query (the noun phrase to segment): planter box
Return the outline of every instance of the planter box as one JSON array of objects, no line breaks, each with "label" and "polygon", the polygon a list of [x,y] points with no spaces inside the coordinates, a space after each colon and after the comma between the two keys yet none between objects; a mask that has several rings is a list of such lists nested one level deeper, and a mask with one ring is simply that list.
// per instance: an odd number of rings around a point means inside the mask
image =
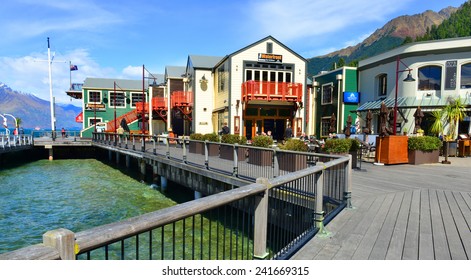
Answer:
[{"label": "planter box", "polygon": [[[219,156],[219,151],[220,145],[218,144],[208,143],[207,148],[208,146],[208,156]],[[202,154],[204,155],[204,148]]]},{"label": "planter box", "polygon": [[[232,160],[234,160],[234,155],[233,146],[220,145],[220,148],[219,155],[221,159]],[[238,161],[245,161],[246,157],[247,148],[243,147],[238,147],[237,153]]]},{"label": "planter box", "polygon": [[265,150],[253,149],[249,148],[248,150],[249,158],[249,163],[261,166],[272,166],[272,157],[273,151]]},{"label": "planter box", "polygon": [[408,152],[408,137],[401,135],[389,135],[391,136],[379,137],[379,135],[376,139],[376,143],[375,162],[387,164],[394,164],[409,163]]},{"label": "planter box", "polygon": [[425,152],[417,150],[409,150],[408,156],[409,162],[409,164],[412,164],[416,165],[420,164],[437,163],[439,162],[439,150],[435,150],[431,152]]},{"label": "planter box", "polygon": [[204,143],[200,142],[190,142],[189,145],[189,152],[191,153],[200,154],[204,154]]},{"label": "planter box", "polygon": [[279,169],[287,171],[292,172],[304,169],[308,168],[307,167],[307,155],[294,154],[290,153],[283,153],[279,152],[281,153],[277,153],[277,157],[278,161]]}]

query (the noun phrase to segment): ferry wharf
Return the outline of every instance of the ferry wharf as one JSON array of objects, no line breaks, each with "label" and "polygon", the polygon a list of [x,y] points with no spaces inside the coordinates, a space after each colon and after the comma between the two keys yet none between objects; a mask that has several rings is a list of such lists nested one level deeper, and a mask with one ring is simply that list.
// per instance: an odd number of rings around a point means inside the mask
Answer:
[{"label": "ferry wharf", "polygon": [[471,158],[449,157],[451,164],[400,165],[377,166],[369,163],[362,163],[363,170],[352,172],[352,208],[347,208],[340,212],[325,228],[327,233],[314,236],[305,246],[292,256],[291,260],[469,260],[471,256],[471,176],[470,172]]}]

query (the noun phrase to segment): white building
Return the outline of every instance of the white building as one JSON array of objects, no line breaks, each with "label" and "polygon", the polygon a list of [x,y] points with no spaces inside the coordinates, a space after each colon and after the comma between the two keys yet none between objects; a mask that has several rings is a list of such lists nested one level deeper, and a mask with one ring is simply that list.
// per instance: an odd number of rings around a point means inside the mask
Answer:
[{"label": "white building", "polygon": [[[361,92],[361,105],[358,110],[364,120],[367,111],[378,112],[382,101],[391,109],[397,104],[398,110],[396,132],[407,130],[410,134],[414,129],[414,119],[413,115],[419,105],[425,114],[422,126],[427,131],[431,121],[427,116],[427,112],[442,108],[449,102],[450,98],[455,99],[460,98],[469,108],[471,104],[471,37],[412,43],[405,45],[379,55],[360,61],[358,66],[359,74],[359,88]],[[459,133],[470,133],[470,119],[468,115],[459,125]],[[375,133],[379,130],[376,114],[373,120],[373,129]],[[415,81],[404,81],[409,73]]]}]

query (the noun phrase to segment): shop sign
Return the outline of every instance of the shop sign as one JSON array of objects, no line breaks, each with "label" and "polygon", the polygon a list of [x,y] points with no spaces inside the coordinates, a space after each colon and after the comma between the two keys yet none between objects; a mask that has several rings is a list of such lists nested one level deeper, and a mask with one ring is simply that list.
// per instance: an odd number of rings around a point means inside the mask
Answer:
[{"label": "shop sign", "polygon": [[282,63],[282,55],[272,54],[263,53],[259,53],[258,56],[258,61],[261,62],[267,62],[278,63]]}]

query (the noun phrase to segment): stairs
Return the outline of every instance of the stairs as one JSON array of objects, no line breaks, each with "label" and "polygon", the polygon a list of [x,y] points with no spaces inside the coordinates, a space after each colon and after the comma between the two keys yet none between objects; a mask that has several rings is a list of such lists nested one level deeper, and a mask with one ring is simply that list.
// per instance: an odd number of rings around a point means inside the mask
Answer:
[{"label": "stairs", "polygon": [[[119,126],[123,118],[124,119],[125,119],[127,124],[128,124],[137,120],[138,119],[137,112],[138,112],[137,109],[135,109],[131,111],[116,118],[116,121],[114,120],[112,120],[108,122],[106,127],[107,127],[106,131],[109,132],[116,132],[116,130]],[[115,126],[115,122],[116,124],[116,128]]]}]

